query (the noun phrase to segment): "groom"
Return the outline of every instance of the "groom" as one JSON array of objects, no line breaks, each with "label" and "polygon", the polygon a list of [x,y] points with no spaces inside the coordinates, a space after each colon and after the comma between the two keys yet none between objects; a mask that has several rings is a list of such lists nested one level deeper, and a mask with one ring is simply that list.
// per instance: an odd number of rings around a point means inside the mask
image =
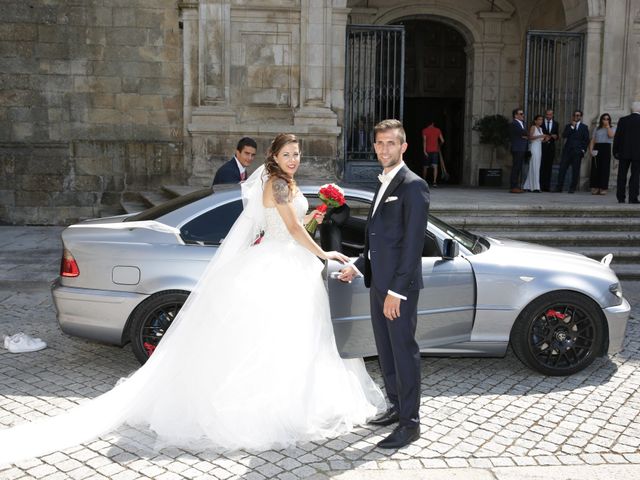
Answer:
[{"label": "groom", "polygon": [[371,315],[375,339],[386,391],[392,406],[383,414],[369,422],[383,426],[399,423],[389,436],[378,443],[379,448],[400,448],[418,439],[420,434],[419,414],[420,398],[420,351],[415,338],[418,296],[423,284],[421,263],[429,205],[429,190],[425,181],[409,170],[401,158],[407,147],[406,134],[400,121],[391,119],[380,122],[374,129],[374,147],[378,160],[383,168],[383,174],[379,176],[381,183],[377,190],[367,223],[364,252],[352,265],[341,270],[340,280],[350,281],[363,270],[365,284],[370,290]]}]

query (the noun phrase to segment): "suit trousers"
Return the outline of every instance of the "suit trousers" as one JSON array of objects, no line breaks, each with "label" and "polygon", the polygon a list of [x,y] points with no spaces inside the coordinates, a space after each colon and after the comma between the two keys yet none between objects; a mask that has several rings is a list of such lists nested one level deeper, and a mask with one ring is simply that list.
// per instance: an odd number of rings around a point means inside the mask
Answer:
[{"label": "suit trousers", "polygon": [[553,165],[555,154],[555,143],[551,142],[542,143],[542,153],[540,169],[540,186],[542,191],[549,191],[551,188],[551,180]]},{"label": "suit trousers", "polygon": [[522,168],[524,163],[525,157],[525,151],[511,151],[513,160],[510,182],[510,189],[521,188],[522,184]]},{"label": "suit trousers", "polygon": [[400,316],[392,321],[383,316],[383,306],[387,293],[379,290],[372,284],[370,290],[370,299],[373,330],[386,392],[390,402],[399,414],[399,425],[404,426],[419,427],[419,412],[421,388],[420,365],[420,352],[415,336],[417,321],[417,306],[419,295],[419,290],[409,292],[406,300],[401,300]]},{"label": "suit trousers", "polygon": [[580,167],[583,154],[581,150],[573,148],[567,151],[563,151],[562,160],[560,167],[557,186],[557,190],[562,190],[564,185],[565,178],[568,168],[571,167],[572,175],[569,190],[570,192],[576,190],[578,184],[580,173]]},{"label": "suit trousers", "polygon": [[626,188],[628,171],[631,170],[629,181],[629,203],[638,203],[640,190],[640,160],[622,159],[622,157],[619,161],[617,177],[617,185],[616,196],[619,202],[624,203],[626,196]]}]

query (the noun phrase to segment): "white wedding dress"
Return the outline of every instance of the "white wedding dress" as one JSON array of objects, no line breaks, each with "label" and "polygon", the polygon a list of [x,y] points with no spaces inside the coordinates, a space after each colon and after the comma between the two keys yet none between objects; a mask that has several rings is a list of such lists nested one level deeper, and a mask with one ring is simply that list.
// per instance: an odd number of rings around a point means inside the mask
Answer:
[{"label": "white wedding dress", "polygon": [[[255,182],[262,173],[256,172],[245,213],[239,219],[159,346],[146,364],[110,391],[59,416],[0,431],[0,464],[35,456],[88,441],[125,423],[150,429],[157,435],[156,448],[170,445],[200,450],[209,447],[219,451],[271,449],[341,435],[386,408],[383,394],[368,375],[362,360],[344,360],[339,357],[332,328],[327,294],[321,276],[322,262],[292,238],[276,209],[262,207],[262,186]],[[305,197],[297,193],[293,203],[301,220],[308,207]],[[260,244],[249,246],[256,227],[265,232]]]}]

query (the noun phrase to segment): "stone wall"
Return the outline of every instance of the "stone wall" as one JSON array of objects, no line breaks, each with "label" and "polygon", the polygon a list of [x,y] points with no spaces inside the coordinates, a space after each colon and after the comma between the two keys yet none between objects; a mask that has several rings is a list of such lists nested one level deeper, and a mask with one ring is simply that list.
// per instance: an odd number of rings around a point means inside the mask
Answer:
[{"label": "stone wall", "polygon": [[132,189],[154,189],[164,182],[184,182],[186,176],[182,151],[182,43],[178,9],[175,0],[39,0],[25,1],[3,0],[0,19],[0,221],[14,223],[61,224],[100,214],[102,210],[115,211],[122,195]]},{"label": "stone wall", "polygon": [[295,133],[302,139],[303,159],[300,176],[321,178],[327,181],[334,179],[339,153],[340,117],[343,109],[345,28],[347,15],[346,0],[271,0],[263,1],[231,0],[188,0],[180,3],[184,32],[185,157],[190,168],[189,182],[195,186],[210,183],[211,172],[230,157],[240,136],[252,136],[258,143],[258,164],[274,135],[283,132]]}]

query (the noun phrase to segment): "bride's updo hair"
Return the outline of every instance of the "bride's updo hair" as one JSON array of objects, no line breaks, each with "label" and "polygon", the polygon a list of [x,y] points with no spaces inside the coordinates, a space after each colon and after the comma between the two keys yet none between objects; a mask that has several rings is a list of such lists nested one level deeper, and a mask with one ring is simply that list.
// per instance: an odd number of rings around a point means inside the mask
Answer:
[{"label": "bride's updo hair", "polygon": [[276,161],[276,157],[283,147],[289,144],[299,144],[297,137],[293,134],[280,133],[273,140],[267,152],[265,164],[265,168],[270,178],[274,177],[284,179],[291,190],[293,188],[294,180],[284,173]]}]

